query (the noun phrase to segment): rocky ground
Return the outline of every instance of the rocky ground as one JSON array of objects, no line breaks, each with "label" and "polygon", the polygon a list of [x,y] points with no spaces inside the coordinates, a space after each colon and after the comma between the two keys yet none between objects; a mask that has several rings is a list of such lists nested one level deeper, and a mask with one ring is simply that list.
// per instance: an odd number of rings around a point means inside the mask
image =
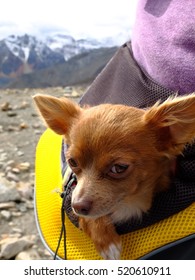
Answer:
[{"label": "rocky ground", "polygon": [[32,96],[37,93],[50,94],[59,97],[66,95],[73,98],[77,101],[87,87],[82,87],[68,88],[58,88],[14,90],[7,89],[5,90],[0,90],[0,259],[51,259],[50,255],[44,247],[39,237],[35,223],[33,198],[34,188],[34,165],[36,145],[40,136],[45,129],[34,107]]}]

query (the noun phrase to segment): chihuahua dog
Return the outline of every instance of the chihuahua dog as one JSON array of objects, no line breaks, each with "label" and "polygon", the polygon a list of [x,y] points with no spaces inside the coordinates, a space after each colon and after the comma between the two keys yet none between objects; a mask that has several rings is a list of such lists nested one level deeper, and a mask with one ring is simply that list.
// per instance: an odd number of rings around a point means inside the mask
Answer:
[{"label": "chihuahua dog", "polygon": [[38,94],[33,97],[37,107],[47,126],[55,132],[63,136],[68,146],[66,157],[68,165],[76,175],[78,183],[73,192],[71,201],[73,210],[79,218],[79,226],[93,241],[98,252],[105,259],[120,259],[122,249],[120,237],[115,230],[114,224],[127,221],[131,218],[140,218],[143,212],[147,212],[151,207],[154,195],[158,192],[164,191],[169,187],[171,170],[177,155],[181,154],[186,143],[192,142],[195,137],[195,94],[181,97],[170,98],[163,103],[158,102],[153,106],[145,110],[123,105],[109,104],[104,104],[93,107],[82,108],[71,100]]}]

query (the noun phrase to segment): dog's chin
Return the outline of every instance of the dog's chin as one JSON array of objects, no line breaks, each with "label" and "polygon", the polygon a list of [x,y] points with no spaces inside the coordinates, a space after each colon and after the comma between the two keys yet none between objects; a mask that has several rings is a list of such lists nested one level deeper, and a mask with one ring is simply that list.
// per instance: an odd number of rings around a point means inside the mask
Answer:
[{"label": "dog's chin", "polygon": [[141,220],[143,215],[143,211],[139,208],[134,208],[130,209],[131,211],[127,208],[125,209],[122,210],[124,211],[116,211],[112,212],[109,216],[111,221],[116,224],[120,224],[132,219],[133,220]]}]

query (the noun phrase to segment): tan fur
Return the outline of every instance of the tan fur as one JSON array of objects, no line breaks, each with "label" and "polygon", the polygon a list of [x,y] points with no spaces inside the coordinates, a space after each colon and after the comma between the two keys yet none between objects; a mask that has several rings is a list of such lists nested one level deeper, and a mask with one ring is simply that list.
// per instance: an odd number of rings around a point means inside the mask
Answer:
[{"label": "tan fur", "polygon": [[[93,241],[99,253],[106,259],[120,259],[121,247],[120,238],[115,231],[113,224],[119,222],[124,222],[133,217],[141,218],[142,212],[146,212],[150,209],[155,192],[167,190],[170,180],[170,175],[176,156],[181,153],[186,143],[193,141],[195,134],[195,94],[189,96],[170,98],[162,104],[157,103],[151,108],[144,110],[122,105],[103,104],[95,107],[82,109],[71,101],[64,98],[60,99],[43,95],[35,95],[34,100],[47,125],[57,133],[64,135],[69,148],[66,155],[67,161],[70,165],[72,159],[74,159],[72,170],[76,174],[78,182],[72,196],[72,206],[79,218],[80,227],[88,234]],[[128,168],[121,172],[115,172],[115,168],[122,165]],[[80,205],[84,207],[85,213]]]}]

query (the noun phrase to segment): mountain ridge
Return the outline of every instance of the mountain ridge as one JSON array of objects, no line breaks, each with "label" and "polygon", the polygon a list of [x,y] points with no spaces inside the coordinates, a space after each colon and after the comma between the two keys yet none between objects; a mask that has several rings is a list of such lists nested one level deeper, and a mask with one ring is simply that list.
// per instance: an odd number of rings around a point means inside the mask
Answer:
[{"label": "mountain ridge", "polygon": [[[91,71],[93,75],[89,72],[90,80],[96,71],[98,74],[98,69],[103,68],[110,58],[110,53],[114,54],[114,49],[104,47],[102,43],[94,39],[83,39],[75,40],[72,36],[61,34],[57,34],[52,37],[46,37],[45,40],[40,40],[34,36],[26,34],[24,36],[18,36],[12,35],[0,41],[0,88],[9,87],[23,87],[25,85],[29,87],[35,86],[37,87],[41,84],[52,84],[46,77],[47,75],[51,76],[51,72],[55,73],[60,76],[59,69],[61,68],[68,77],[75,76],[76,69],[74,65],[76,60],[81,62],[76,64],[79,69],[79,74],[83,70],[87,75],[87,71],[84,70],[88,61],[92,62]],[[72,83],[82,82],[77,79],[72,79]],[[60,80],[58,85],[64,85],[63,80]],[[43,82],[41,82],[39,76],[41,72]],[[87,77],[83,78],[81,73],[81,80],[87,80]],[[101,63],[96,63],[95,59],[99,59]],[[84,59],[87,55],[88,59]],[[69,72],[65,71],[69,68]],[[74,73],[70,72],[74,69]],[[55,76],[55,80],[59,80]],[[93,67],[99,67],[96,69]],[[37,84],[35,80],[35,79],[37,79]]]},{"label": "mountain ridge", "polygon": [[92,82],[105,66],[114,55],[118,48],[116,46],[111,48],[103,48],[95,49],[85,53],[77,55],[73,57],[68,61],[48,68],[40,70],[30,74],[23,75],[14,81],[9,84],[9,88],[34,88],[55,87],[59,86],[63,87],[81,84],[88,83]]}]

